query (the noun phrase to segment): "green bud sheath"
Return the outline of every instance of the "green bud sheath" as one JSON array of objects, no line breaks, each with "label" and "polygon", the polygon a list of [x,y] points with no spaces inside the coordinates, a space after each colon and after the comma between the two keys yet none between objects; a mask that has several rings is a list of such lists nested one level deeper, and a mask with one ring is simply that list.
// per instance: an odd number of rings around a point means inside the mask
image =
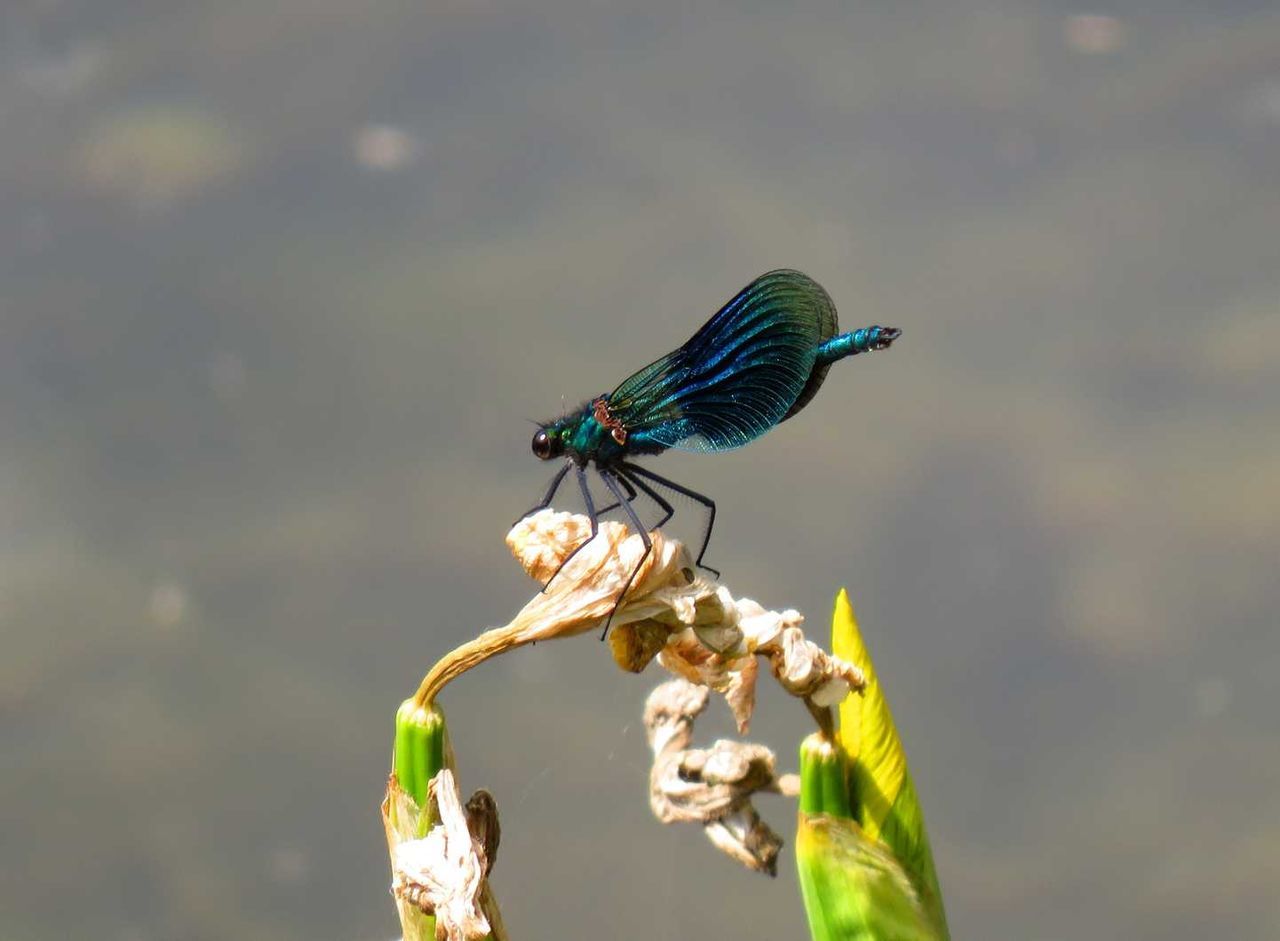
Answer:
[{"label": "green bud sheath", "polygon": [[853,818],[848,779],[848,767],[843,752],[818,733],[813,733],[802,742],[800,753],[800,775],[801,779],[800,808],[803,813],[812,814],[823,813],[846,818]]},{"label": "green bud sheath", "polygon": [[[393,765],[395,777],[400,789],[411,799],[416,807],[407,818],[399,819],[402,809],[391,803],[392,825],[409,837],[422,838],[433,824],[427,805],[427,794],[430,781],[444,766],[449,751],[444,713],[436,706],[419,706],[411,699],[403,702],[396,714]],[[436,918],[401,903],[398,907],[405,941],[431,941],[435,936]]]},{"label": "green bud sheath", "polygon": [[833,653],[863,669],[868,684],[862,693],[851,693],[840,707],[840,730],[835,746],[814,734],[801,747],[801,797],[796,852],[802,890],[814,941],[880,941],[925,939],[947,941],[949,934],[922,813],[892,716],[845,591],[837,596],[833,622]]},{"label": "green bud sheath", "polygon": [[395,723],[394,771],[401,788],[421,806],[425,805],[428,786],[432,778],[446,765],[447,746],[447,731],[444,715],[438,706],[419,706],[411,699],[403,702],[397,713]]}]

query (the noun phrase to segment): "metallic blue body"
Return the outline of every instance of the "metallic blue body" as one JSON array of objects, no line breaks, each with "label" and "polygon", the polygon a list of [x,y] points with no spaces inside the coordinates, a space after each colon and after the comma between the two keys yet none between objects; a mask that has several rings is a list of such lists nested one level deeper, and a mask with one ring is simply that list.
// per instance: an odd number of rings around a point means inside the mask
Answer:
[{"label": "metallic blue body", "polygon": [[631,376],[610,393],[585,404],[578,410],[541,426],[551,443],[550,454],[564,453],[581,467],[591,463],[608,468],[629,456],[659,453],[669,448],[699,451],[723,451],[743,446],[800,411],[818,391],[831,364],[845,357],[887,347],[900,334],[896,329],[873,326],[837,335],[836,309],[822,286],[798,271],[780,270],[767,273],[742,289],[684,345]]},{"label": "metallic blue body", "polygon": [[[832,363],[846,357],[880,348],[885,328],[872,326],[836,336],[820,345],[817,351],[817,359],[819,363]],[[901,331],[894,331],[895,337]]]}]

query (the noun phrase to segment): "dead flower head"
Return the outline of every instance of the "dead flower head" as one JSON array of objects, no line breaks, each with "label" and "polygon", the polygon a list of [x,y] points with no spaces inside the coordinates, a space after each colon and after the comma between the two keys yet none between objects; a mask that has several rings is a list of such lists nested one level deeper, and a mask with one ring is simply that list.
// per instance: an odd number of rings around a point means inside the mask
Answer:
[{"label": "dead flower head", "polygon": [[[486,631],[439,662],[424,681],[416,699],[428,703],[448,681],[491,656],[530,643],[600,630],[612,614],[612,650],[619,665],[636,673],[655,657],[672,673],[725,694],[741,730],[745,731],[753,706],[758,656],[767,658],[778,681],[791,693],[823,708],[840,701],[851,689],[860,689],[864,682],[857,668],[833,657],[803,637],[801,616],[796,610],[770,611],[750,599],[735,599],[726,588],[697,572],[684,545],[656,530],[651,533],[652,551],[645,555],[643,540],[618,522],[601,522],[597,537],[587,542],[556,575],[559,565],[591,535],[587,517],[547,509],[520,520],[508,534],[507,544],[526,571],[541,582],[555,574],[546,591],[536,594],[507,626]],[[620,604],[619,595],[634,570],[636,575]]]}]

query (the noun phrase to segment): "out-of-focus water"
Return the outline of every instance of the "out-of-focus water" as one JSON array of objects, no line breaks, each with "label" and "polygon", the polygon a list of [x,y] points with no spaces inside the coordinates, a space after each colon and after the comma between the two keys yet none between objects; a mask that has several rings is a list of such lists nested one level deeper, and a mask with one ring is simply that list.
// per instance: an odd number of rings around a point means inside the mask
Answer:
[{"label": "out-of-focus water", "polygon": [[[548,471],[529,454],[530,423],[598,393],[683,340],[734,290],[768,267],[799,266],[827,285],[848,327],[879,321],[905,329],[893,351],[840,365],[803,416],[734,455],[661,457],[661,470],[718,499],[721,517],[709,557],[735,592],[804,611],[821,632],[837,586],[849,586],[906,737],[956,938],[1273,938],[1280,935],[1280,731],[1274,697],[1280,660],[1280,15],[1273,4],[986,2],[836,5],[322,2],[233,3],[16,0],[0,13],[0,934],[9,939],[379,939],[396,933],[378,813],[395,707],[439,654],[515,611],[533,589],[501,544],[508,523],[540,494]],[[504,815],[496,888],[515,938],[804,936],[789,855],[776,882],[735,870],[694,833],[661,828],[648,817],[640,705],[657,675],[620,676],[603,646],[588,636],[491,663],[446,694],[464,789],[490,787]],[[752,733],[789,763],[808,722],[803,710],[765,693]],[[779,800],[763,808],[785,832],[793,809]]]}]

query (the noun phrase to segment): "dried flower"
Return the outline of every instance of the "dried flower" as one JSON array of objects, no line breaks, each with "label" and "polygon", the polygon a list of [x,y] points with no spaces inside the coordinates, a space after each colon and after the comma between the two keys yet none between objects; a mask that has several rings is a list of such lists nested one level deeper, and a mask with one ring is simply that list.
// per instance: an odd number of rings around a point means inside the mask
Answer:
[{"label": "dried flower", "polygon": [[[542,582],[555,575],[544,591],[535,595],[508,625],[489,630],[461,646],[437,663],[424,679],[414,699],[421,705],[431,701],[446,683],[493,656],[527,644],[600,630],[613,611],[612,624],[617,627],[637,622],[685,617],[692,623],[700,604],[714,603],[715,585],[692,577],[693,564],[682,544],[655,530],[650,536],[653,550],[645,557],[643,541],[618,522],[601,522],[597,537],[586,544],[557,575],[561,562],[590,536],[590,522],[585,516],[545,510],[520,520],[507,535],[507,544],[529,574]],[[637,565],[641,565],[622,603],[614,610],[627,579]]]},{"label": "dried flower", "polygon": [[[670,672],[725,694],[741,731],[746,731],[754,704],[757,654],[768,658],[775,676],[789,692],[823,708],[838,701],[852,689],[861,689],[862,675],[856,667],[829,655],[805,639],[799,627],[804,618],[795,610],[769,611],[750,599],[735,599],[726,588],[697,573],[684,545],[656,530],[650,534],[652,549],[646,556],[642,539],[617,522],[603,522],[592,541],[587,517],[545,509],[518,522],[507,535],[508,546],[529,574],[538,580],[552,579],[544,591],[534,596],[508,625],[487,631],[441,660],[425,678],[414,701],[427,704],[447,682],[488,658],[525,644],[599,630],[612,614],[614,659],[622,668],[639,673],[655,656]],[[618,597],[636,565],[640,566],[624,599]],[[560,564],[581,544],[581,548],[561,571]]]}]

